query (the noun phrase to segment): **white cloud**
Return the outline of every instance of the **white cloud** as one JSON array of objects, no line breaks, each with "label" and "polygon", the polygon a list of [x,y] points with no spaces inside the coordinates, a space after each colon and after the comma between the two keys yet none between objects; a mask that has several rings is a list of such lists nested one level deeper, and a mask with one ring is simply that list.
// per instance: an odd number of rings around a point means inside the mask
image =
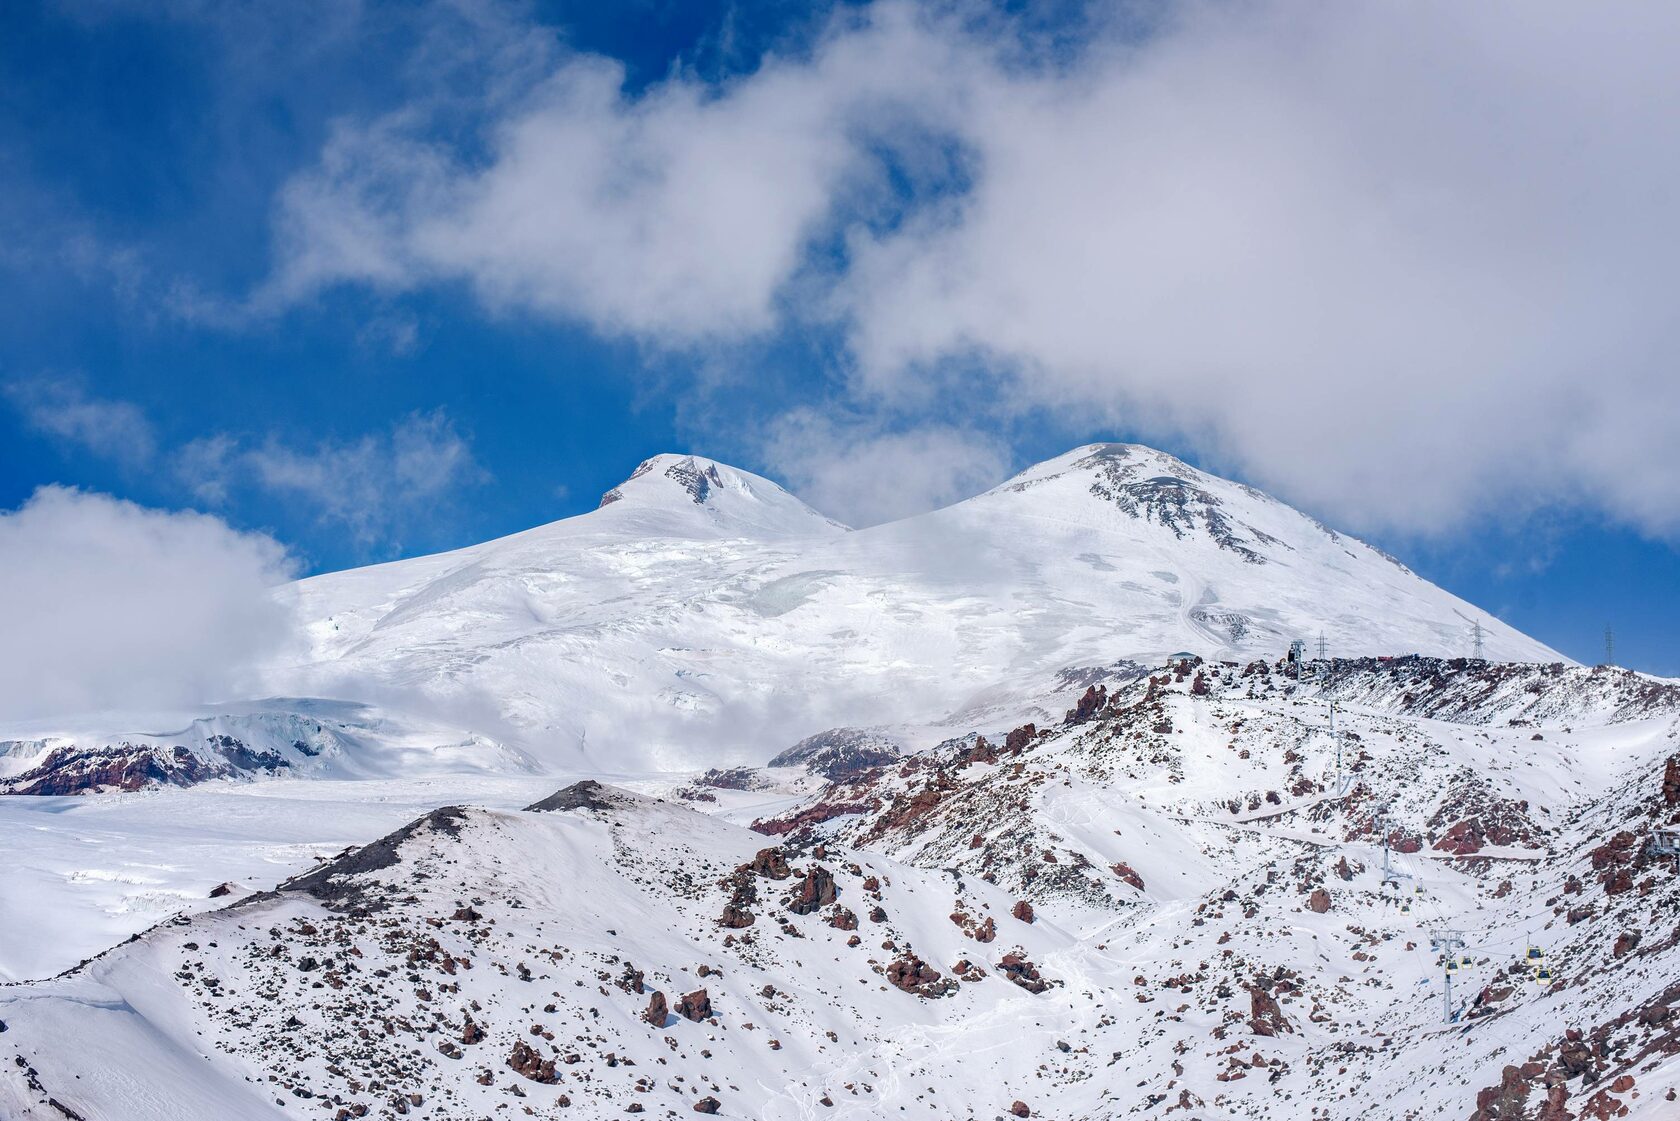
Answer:
[{"label": "white cloud", "polygon": [[130,708],[150,711],[223,699],[251,686],[262,663],[286,650],[293,633],[290,617],[271,595],[271,587],[289,577],[290,567],[282,547],[265,536],[236,532],[218,519],[203,514],[149,509],[102,495],[46,486],[19,509],[0,514],[0,618],[5,619],[5,641],[0,644],[0,717],[10,720]]},{"label": "white cloud", "polygon": [[259,444],[247,445],[226,434],[203,438],[184,448],[177,469],[201,501],[219,504],[236,488],[251,487],[300,502],[319,521],[345,528],[362,548],[401,548],[401,534],[419,520],[435,516],[440,503],[453,497],[460,489],[480,483],[488,477],[475,460],[470,445],[443,412],[407,415],[384,433],[370,433],[349,441],[322,439],[310,447],[284,442],[272,434]]},{"label": "white cloud", "polygon": [[[612,62],[566,57],[525,98],[503,98],[486,150],[457,151],[430,138],[423,112],[343,125],[316,167],[296,178],[279,201],[277,272],[261,299],[288,302],[343,281],[391,289],[466,280],[490,306],[574,320],[668,346],[713,347],[775,331],[794,318],[832,315],[850,341],[852,411],[876,415],[883,430],[948,426],[950,369],[971,378],[960,397],[1008,418],[1048,409],[1075,427],[1111,426],[1186,447],[1351,526],[1446,529],[1496,507],[1584,502],[1654,533],[1680,533],[1680,384],[1669,368],[1680,334],[1671,293],[1680,289],[1680,214],[1668,196],[1680,165],[1670,106],[1680,102],[1680,71],[1671,64],[1680,11],[1672,6],[1310,4],[1276,0],[1252,4],[1183,4],[1141,41],[1102,32],[1077,59],[1023,66],[1005,24],[889,5],[844,15],[808,58],[776,58],[718,88],[681,72],[632,99]],[[918,204],[897,215],[882,152],[896,173],[958,153],[965,186],[920,192]],[[804,467],[815,488],[835,469]]]},{"label": "white cloud", "polygon": [[60,441],[122,463],[134,464],[148,461],[156,451],[156,436],[150,423],[141,410],[132,403],[90,396],[79,381],[72,379],[39,379],[8,383],[2,391],[29,426]]},{"label": "white cloud", "polygon": [[1009,449],[995,438],[978,432],[940,425],[922,425],[905,432],[882,432],[861,421],[839,422],[811,410],[799,410],[785,415],[771,430],[762,452],[768,466],[813,507],[847,524],[864,526],[920,513],[970,496],[1004,478],[1010,465]]}]

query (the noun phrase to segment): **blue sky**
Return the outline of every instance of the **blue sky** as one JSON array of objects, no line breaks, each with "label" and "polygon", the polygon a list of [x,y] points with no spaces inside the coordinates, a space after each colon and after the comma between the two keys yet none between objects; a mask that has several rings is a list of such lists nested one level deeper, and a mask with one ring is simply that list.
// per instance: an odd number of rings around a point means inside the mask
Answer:
[{"label": "blue sky", "polygon": [[1423,574],[1580,660],[1597,661],[1608,622],[1622,663],[1680,676],[1679,392],[1670,373],[1673,206],[1649,187],[1680,167],[1661,114],[1663,28],[1582,28],[1561,5],[1518,29],[1444,5],[1399,29],[1377,12],[1295,6],[806,6],[791,4],[151,4],[83,0],[7,7],[0,69],[0,510],[56,482],[168,509],[195,508],[280,540],[308,572],[457,546],[583,511],[649,453],[692,450],[771,475],[843,520],[877,521],[966,496],[1033,462],[1094,439],[1139,439],[1262,487],[1405,558]]}]

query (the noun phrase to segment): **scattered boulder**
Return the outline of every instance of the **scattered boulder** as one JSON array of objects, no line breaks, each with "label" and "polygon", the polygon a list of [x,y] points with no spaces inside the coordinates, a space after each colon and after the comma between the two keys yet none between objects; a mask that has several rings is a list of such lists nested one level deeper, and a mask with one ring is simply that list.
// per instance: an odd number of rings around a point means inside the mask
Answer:
[{"label": "scattered boulder", "polygon": [[1035,921],[1033,906],[1027,900],[1020,900],[1013,907],[1011,911],[1012,916],[1018,920],[1029,924]]},{"label": "scattered boulder", "polygon": [[695,1102],[692,1108],[694,1112],[711,1115],[718,1114],[721,1108],[721,1104],[717,1098],[710,1096],[706,1096]]},{"label": "scattered boulder", "polygon": [[1328,891],[1321,887],[1313,890],[1309,896],[1308,908],[1314,912],[1320,914],[1326,913],[1331,908],[1331,898]]},{"label": "scattered boulder", "polygon": [[703,988],[684,995],[678,1003],[677,1012],[684,1018],[694,1022],[700,1022],[711,1017],[713,1013],[707,990]]},{"label": "scattered boulder", "polygon": [[662,991],[655,990],[650,996],[649,1003],[640,1017],[651,1026],[662,1028],[665,1024],[669,1014],[667,999]]},{"label": "scattered boulder", "polygon": [[1049,989],[1049,983],[1043,979],[1033,963],[1017,952],[1004,955],[997,967],[1009,981],[1032,993],[1041,993]]},{"label": "scattered boulder", "polygon": [[731,902],[725,906],[718,920],[720,926],[731,929],[741,929],[752,925],[755,920],[755,914],[744,907]]},{"label": "scattered boulder", "polygon": [[550,1059],[543,1059],[538,1052],[521,1039],[515,1043],[507,1062],[509,1067],[526,1079],[543,1084],[554,1084],[557,1080],[554,1061]]}]

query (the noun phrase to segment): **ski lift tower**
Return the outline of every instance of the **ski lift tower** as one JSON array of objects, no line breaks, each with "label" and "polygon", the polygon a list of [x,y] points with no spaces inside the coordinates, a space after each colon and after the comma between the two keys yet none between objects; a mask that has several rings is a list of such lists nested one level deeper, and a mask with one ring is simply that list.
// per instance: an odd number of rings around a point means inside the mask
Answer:
[{"label": "ski lift tower", "polygon": [[1391,861],[1391,849],[1388,838],[1390,833],[1387,804],[1382,804],[1374,808],[1374,825],[1380,836],[1383,853],[1383,863],[1381,884],[1385,887],[1391,883],[1398,889],[1402,886],[1401,880],[1411,878],[1410,874],[1394,868]]},{"label": "ski lift tower", "polygon": [[1305,660],[1306,643],[1300,639],[1296,639],[1291,644],[1289,651],[1289,661],[1293,665],[1295,677],[1298,682],[1302,679],[1302,667]]},{"label": "ski lift tower", "polygon": [[[1464,948],[1466,944],[1461,931],[1450,929],[1444,929],[1430,936],[1431,949],[1442,955],[1444,976],[1443,1007],[1443,1022],[1450,1024],[1456,1022],[1460,1011],[1454,1004],[1452,994],[1452,981],[1459,968],[1458,951]],[[1468,963],[1467,957],[1463,960]]]}]

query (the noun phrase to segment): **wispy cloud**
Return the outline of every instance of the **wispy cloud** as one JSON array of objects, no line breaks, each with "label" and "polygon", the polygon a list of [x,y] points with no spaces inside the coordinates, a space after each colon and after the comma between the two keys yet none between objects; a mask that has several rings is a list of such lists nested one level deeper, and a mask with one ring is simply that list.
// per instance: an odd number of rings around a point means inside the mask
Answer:
[{"label": "wispy cloud", "polygon": [[814,507],[849,525],[863,526],[924,512],[970,496],[1004,478],[1011,465],[1006,443],[983,432],[946,425],[919,424],[907,431],[883,431],[863,418],[839,419],[832,413],[800,408],[785,415],[771,427],[760,453],[769,468]]},{"label": "wispy cloud", "polygon": [[92,396],[81,379],[40,378],[6,383],[0,390],[22,419],[33,429],[68,445],[104,458],[131,465],[149,462],[157,452],[157,438],[153,427],[140,408],[129,402]]},{"label": "wispy cloud", "polygon": [[400,552],[404,538],[415,526],[433,522],[461,493],[486,482],[490,476],[476,460],[470,442],[443,410],[410,413],[387,428],[349,439],[319,438],[307,440],[274,432],[253,436],[229,432],[214,433],[168,447],[145,411],[132,402],[91,396],[79,379],[39,379],[13,382],[2,387],[5,398],[32,428],[70,448],[106,459],[169,486],[171,480],[198,504],[225,508],[245,493],[262,494],[297,509],[316,523],[346,532],[364,554]]},{"label": "wispy cloud", "polygon": [[195,441],[184,448],[179,467],[182,478],[204,502],[222,503],[239,488],[253,488],[297,502],[321,523],[346,530],[363,550],[401,551],[403,534],[417,523],[436,516],[439,505],[489,477],[473,456],[469,443],[442,411],[410,414],[385,431],[346,441],[322,440],[299,446],[272,434],[251,445],[224,434]]}]

